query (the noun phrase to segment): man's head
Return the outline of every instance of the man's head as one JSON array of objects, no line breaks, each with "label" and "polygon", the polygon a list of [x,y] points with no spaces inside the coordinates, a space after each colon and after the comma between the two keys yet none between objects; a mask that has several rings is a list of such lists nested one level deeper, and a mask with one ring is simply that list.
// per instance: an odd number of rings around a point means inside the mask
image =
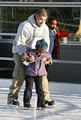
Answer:
[{"label": "man's head", "polygon": [[45,54],[43,53],[45,53],[48,46],[48,45],[45,41],[44,39],[40,39],[42,40],[38,40],[36,43],[36,47],[35,45],[38,55],[41,56]]},{"label": "man's head", "polygon": [[54,29],[57,28],[57,19],[54,17],[50,17],[49,19],[48,17],[48,21],[47,24],[50,29]]},{"label": "man's head", "polygon": [[46,22],[48,15],[47,10],[45,8],[41,8],[37,10],[35,14],[35,17],[36,23],[39,27],[44,23]]}]

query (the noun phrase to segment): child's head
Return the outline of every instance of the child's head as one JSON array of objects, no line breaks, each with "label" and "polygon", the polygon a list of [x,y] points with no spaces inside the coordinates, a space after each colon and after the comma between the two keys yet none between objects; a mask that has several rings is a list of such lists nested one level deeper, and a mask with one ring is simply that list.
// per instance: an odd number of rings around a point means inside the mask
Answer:
[{"label": "child's head", "polygon": [[40,56],[44,55],[48,46],[48,45],[45,41],[44,39],[40,39],[42,40],[38,40],[36,43],[36,47],[35,45],[36,49],[36,50],[39,56]]},{"label": "child's head", "polygon": [[57,27],[57,19],[54,17],[49,17],[48,20],[47,24],[50,29],[56,29]]}]

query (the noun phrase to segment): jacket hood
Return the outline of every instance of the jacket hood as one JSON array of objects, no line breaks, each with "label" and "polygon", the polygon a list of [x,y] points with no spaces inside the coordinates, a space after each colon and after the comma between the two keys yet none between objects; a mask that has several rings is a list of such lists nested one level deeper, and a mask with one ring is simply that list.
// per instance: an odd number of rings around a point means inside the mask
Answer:
[{"label": "jacket hood", "polygon": [[36,24],[34,17],[35,14],[31,15],[28,19],[28,20],[32,25],[34,27],[38,27]]},{"label": "jacket hood", "polygon": [[[34,16],[36,14],[31,15],[28,19],[28,20],[32,25],[33,27],[37,28],[38,26],[37,27],[36,22]],[[42,23],[42,25],[43,25],[43,24]]]}]

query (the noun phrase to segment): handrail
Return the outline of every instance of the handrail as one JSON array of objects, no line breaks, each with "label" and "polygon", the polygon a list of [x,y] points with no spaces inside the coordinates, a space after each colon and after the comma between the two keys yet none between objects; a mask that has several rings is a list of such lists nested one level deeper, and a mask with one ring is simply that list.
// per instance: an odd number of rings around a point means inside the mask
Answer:
[{"label": "handrail", "polygon": [[[81,61],[68,60],[53,60],[53,63],[64,63],[67,64],[65,63],[70,64],[81,64]],[[14,59],[10,57],[0,57],[0,60],[9,61],[13,61]]]},{"label": "handrail", "polygon": [[81,7],[81,2],[6,2],[0,1],[0,7]]},{"label": "handrail", "polygon": [[15,33],[0,33],[0,36],[15,36],[17,34]]}]

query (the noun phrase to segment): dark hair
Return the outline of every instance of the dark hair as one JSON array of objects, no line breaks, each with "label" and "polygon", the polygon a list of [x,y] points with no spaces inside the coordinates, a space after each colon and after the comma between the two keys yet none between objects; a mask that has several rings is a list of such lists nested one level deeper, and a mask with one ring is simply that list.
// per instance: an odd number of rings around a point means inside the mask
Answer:
[{"label": "dark hair", "polygon": [[38,16],[43,16],[48,17],[48,13],[46,9],[44,8],[40,8],[36,10],[35,14],[40,15]]},{"label": "dark hair", "polygon": [[53,20],[57,20],[56,21],[58,20],[54,17],[49,17],[47,23],[49,23]]}]

